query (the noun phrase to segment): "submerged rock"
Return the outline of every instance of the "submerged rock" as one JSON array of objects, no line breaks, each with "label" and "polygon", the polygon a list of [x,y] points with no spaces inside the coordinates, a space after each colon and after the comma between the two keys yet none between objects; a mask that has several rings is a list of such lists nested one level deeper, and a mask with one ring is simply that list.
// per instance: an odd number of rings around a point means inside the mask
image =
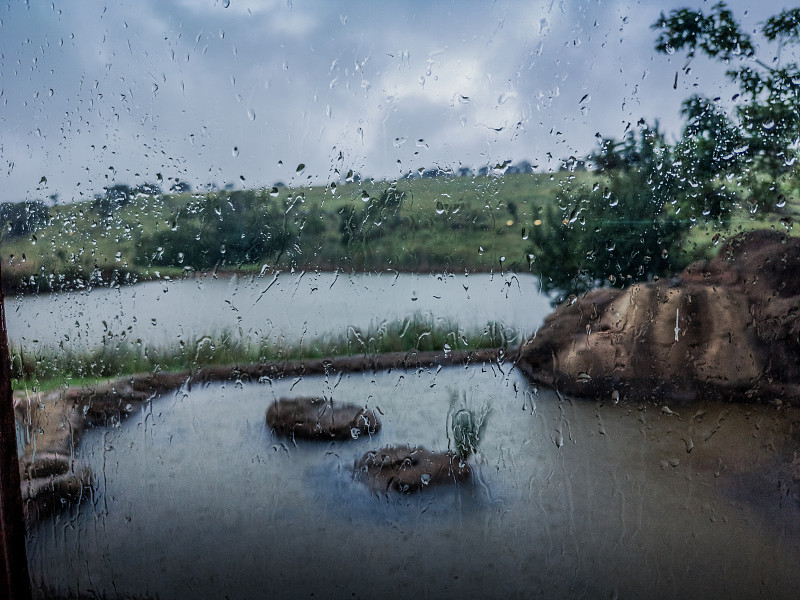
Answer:
[{"label": "submerged rock", "polygon": [[291,399],[283,398],[276,401],[268,409],[266,415],[266,424],[277,433],[295,438],[318,439],[354,439],[363,434],[373,435],[379,431],[381,426],[380,421],[372,410],[351,404],[335,402],[327,398],[300,397]]},{"label": "submerged rock", "polygon": [[420,447],[389,447],[368,452],[353,465],[358,478],[365,479],[372,491],[383,492],[390,490],[407,493],[416,492],[430,485],[460,481],[469,477],[471,470],[466,460],[452,452],[432,452]]},{"label": "submerged rock", "polygon": [[650,399],[689,402],[704,398],[747,401],[797,402],[800,389],[800,239],[770,231],[754,231],[736,236],[723,246],[715,259],[691,264],[677,279],[632,285],[626,289],[599,288],[559,307],[521,351],[518,366],[535,381],[572,395],[605,399]]}]

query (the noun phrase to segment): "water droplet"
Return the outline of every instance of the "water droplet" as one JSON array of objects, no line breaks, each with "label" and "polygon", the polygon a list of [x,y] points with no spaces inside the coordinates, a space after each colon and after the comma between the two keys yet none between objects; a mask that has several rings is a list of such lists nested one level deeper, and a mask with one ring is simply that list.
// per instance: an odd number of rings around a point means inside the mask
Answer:
[{"label": "water droplet", "polygon": [[303,163],[301,163],[297,165],[296,172],[298,173],[302,172],[305,168],[307,166]]},{"label": "water droplet", "polygon": [[279,191],[277,187],[275,186],[273,186],[270,191],[269,193],[271,197],[276,197],[279,195]]},{"label": "water droplet", "polygon": [[458,100],[459,102],[463,104],[467,104],[470,103],[470,98],[467,96],[463,95],[459,95]]},{"label": "water droplet", "polygon": [[564,442],[564,438],[562,433],[560,430],[556,430],[556,435],[553,440],[557,448],[561,448],[563,446]]},{"label": "water droplet", "polygon": [[249,109],[248,108],[247,113],[249,120],[253,121],[256,119],[256,115],[254,110],[253,109]]},{"label": "water droplet", "polygon": [[407,142],[405,141],[407,141],[405,137],[398,137],[394,139],[393,144],[394,148],[399,148]]},{"label": "water droplet", "polygon": [[370,198],[369,194],[366,190],[362,190],[361,199],[365,202],[369,201]]},{"label": "water droplet", "polygon": [[775,124],[774,121],[770,120],[762,124],[762,128],[766,130],[770,130],[774,128]]},{"label": "water droplet", "polygon": [[784,195],[780,194],[778,197],[778,201],[776,203],[776,207],[781,208],[785,207],[786,203],[786,199]]},{"label": "water droplet", "polygon": [[222,4],[223,8],[229,8],[230,4],[230,0],[222,0]]},{"label": "water droplet", "polygon": [[238,157],[239,153],[239,151],[238,146],[234,146],[232,150],[232,156],[234,157]]}]

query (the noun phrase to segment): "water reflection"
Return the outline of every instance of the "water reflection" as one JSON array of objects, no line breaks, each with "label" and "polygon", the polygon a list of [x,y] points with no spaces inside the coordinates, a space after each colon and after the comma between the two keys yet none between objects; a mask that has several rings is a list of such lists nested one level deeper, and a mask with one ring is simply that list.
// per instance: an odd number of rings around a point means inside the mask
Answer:
[{"label": "water reflection", "polygon": [[[786,463],[787,416],[767,407],[714,405],[667,412],[660,406],[607,405],[561,399],[553,392],[532,390],[517,373],[479,367],[370,373],[276,381],[261,385],[214,384],[156,401],[117,429],[89,431],[78,454],[98,473],[95,497],[75,511],[44,521],[31,536],[31,565],[35,580],[53,589],[158,595],[162,598],[273,597],[391,597],[416,595],[443,598],[484,597],[704,597],[743,596],[791,597],[799,582],[800,532],[796,505],[776,491]],[[353,479],[352,462],[368,450],[395,443],[420,444],[432,450],[448,449],[446,419],[451,390],[466,389],[493,406],[474,464],[474,477],[464,483],[407,496],[375,494]],[[264,425],[265,408],[276,398],[291,395],[323,395],[368,406],[382,413],[383,429],[377,436],[346,443],[297,443],[273,436]]]}]

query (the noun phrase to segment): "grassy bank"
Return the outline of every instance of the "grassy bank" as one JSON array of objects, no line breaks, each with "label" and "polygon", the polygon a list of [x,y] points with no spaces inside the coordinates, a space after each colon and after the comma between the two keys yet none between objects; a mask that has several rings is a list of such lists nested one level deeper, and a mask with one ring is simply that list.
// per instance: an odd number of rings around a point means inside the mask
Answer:
[{"label": "grassy bank", "polygon": [[520,332],[489,322],[483,329],[466,331],[456,324],[418,315],[410,318],[364,329],[350,328],[342,335],[309,339],[296,344],[280,344],[271,340],[242,337],[226,331],[216,335],[209,335],[168,346],[155,346],[133,342],[110,342],[94,349],[46,348],[35,350],[11,347],[12,373],[15,390],[36,388],[41,392],[66,384],[74,386],[137,373],[184,371],[219,365],[254,364],[278,361],[348,356],[370,356],[395,352],[423,351],[455,351],[505,347],[520,344]]}]

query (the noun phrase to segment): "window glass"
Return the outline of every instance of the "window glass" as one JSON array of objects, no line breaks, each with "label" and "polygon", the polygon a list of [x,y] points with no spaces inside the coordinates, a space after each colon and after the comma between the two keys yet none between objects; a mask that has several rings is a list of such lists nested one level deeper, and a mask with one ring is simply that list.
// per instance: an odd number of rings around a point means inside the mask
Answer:
[{"label": "window glass", "polygon": [[800,11],[747,2],[525,2],[393,3],[220,0],[144,0],[140,2],[7,2],[0,10],[0,167],[3,171],[0,244],[31,587],[35,598],[430,597],[794,597],[800,548],[797,392],[800,247],[793,228],[800,200]]}]

